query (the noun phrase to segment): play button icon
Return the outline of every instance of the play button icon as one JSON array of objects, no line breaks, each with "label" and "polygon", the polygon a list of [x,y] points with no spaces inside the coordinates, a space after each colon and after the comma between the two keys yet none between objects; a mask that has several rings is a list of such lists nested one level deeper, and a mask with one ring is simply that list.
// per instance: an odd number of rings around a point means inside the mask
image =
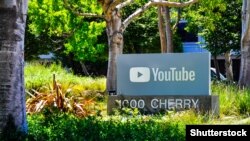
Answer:
[{"label": "play button icon", "polygon": [[130,81],[133,82],[149,82],[150,80],[150,69],[147,67],[134,67],[130,68]]},{"label": "play button icon", "polygon": [[143,74],[139,72],[138,71],[138,76],[136,77],[141,77]]}]

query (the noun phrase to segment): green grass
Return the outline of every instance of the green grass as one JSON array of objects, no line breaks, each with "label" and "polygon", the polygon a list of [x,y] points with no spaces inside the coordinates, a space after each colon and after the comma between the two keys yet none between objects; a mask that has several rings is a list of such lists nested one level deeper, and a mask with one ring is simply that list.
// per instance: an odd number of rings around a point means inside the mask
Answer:
[{"label": "green grass", "polygon": [[212,93],[219,96],[220,104],[220,110],[221,116],[250,116],[250,89],[240,89],[237,85],[233,84],[227,84],[215,82],[213,83],[212,84]]},{"label": "green grass", "polygon": [[70,88],[77,93],[88,90],[97,91],[101,91],[101,92],[105,91],[106,87],[105,88],[106,79],[103,77],[96,78],[90,77],[81,77],[73,75],[70,71],[68,72],[59,65],[55,64],[47,65],[49,66],[44,66],[38,63],[27,63],[25,67],[25,84],[26,90],[30,91],[30,90],[34,89],[35,90],[43,90],[44,87],[48,87],[52,83],[53,79],[53,74],[57,75],[56,76],[56,80],[64,87]]}]

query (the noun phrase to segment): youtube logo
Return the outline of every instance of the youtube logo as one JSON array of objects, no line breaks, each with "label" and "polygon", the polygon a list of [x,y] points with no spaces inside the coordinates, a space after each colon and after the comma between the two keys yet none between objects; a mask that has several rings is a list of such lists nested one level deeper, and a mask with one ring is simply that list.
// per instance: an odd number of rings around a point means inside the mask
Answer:
[{"label": "youtube logo", "polygon": [[130,77],[130,81],[133,82],[149,82],[150,80],[150,69],[147,67],[132,67],[131,69],[130,67],[130,71],[129,73]]}]

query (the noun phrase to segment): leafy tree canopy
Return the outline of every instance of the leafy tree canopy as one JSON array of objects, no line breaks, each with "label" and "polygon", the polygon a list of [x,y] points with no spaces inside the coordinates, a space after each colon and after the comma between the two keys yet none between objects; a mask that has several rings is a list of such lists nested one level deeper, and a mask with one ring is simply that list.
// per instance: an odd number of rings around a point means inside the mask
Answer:
[{"label": "leafy tree canopy", "polygon": [[[55,42],[62,42],[63,44],[64,52],[68,54],[73,53],[76,60],[87,61],[95,61],[98,55],[102,53],[104,49],[105,45],[97,42],[98,37],[104,32],[105,22],[101,19],[97,17],[91,18],[86,16],[82,16],[81,13],[93,13],[101,15],[102,11],[96,0],[73,0],[69,1],[59,0],[29,0],[29,12],[28,10],[29,21],[28,28],[29,26],[29,32],[38,37],[42,37],[42,35],[46,35],[53,38],[49,38]],[[59,46],[56,48],[60,48]]]},{"label": "leafy tree canopy", "polygon": [[[126,29],[124,33],[124,52],[127,53],[159,53],[161,48],[160,47],[160,41],[158,25],[158,18],[157,7],[151,7],[151,8],[144,12],[141,16],[137,17],[137,19],[130,23],[130,24]],[[123,17],[125,18],[129,16],[134,11],[138,8],[142,7],[144,3],[148,1],[146,0],[137,0],[137,1],[129,6],[125,7],[122,12]],[[180,38],[177,34],[174,34],[174,39],[175,52],[182,52],[182,44]],[[171,8],[171,23],[173,26],[176,22],[177,16],[177,12],[176,8]]]},{"label": "leafy tree canopy", "polygon": [[189,22],[188,30],[199,32],[206,40],[206,47],[213,55],[217,55],[223,53],[232,49],[239,49],[240,45],[241,18],[241,0],[211,0],[209,1],[205,0],[201,0],[195,7],[191,7],[187,13],[186,16]]}]

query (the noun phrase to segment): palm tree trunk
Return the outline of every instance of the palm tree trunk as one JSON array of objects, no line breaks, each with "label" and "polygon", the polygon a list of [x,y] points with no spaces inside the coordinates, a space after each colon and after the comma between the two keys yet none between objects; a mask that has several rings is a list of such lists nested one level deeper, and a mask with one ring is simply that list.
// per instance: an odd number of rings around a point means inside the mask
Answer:
[{"label": "palm tree trunk", "polygon": [[0,57],[0,133],[6,135],[6,134],[10,135],[13,132],[19,131],[23,132],[27,132],[26,115],[25,101],[24,84],[24,75],[23,71],[24,63],[24,38],[26,19],[27,4],[27,0],[20,1],[8,0],[2,0],[0,3]]}]

